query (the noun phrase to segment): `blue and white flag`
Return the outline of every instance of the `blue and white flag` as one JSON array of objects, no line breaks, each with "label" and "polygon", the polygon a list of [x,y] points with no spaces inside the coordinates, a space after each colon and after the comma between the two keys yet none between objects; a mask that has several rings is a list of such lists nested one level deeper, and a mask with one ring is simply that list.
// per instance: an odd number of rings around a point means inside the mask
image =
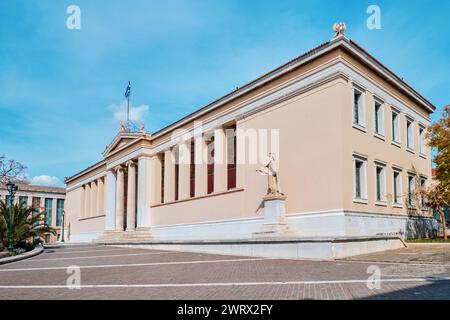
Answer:
[{"label": "blue and white flag", "polygon": [[131,84],[129,80],[129,82],[125,93],[125,97],[128,98],[130,97],[131,88]]}]

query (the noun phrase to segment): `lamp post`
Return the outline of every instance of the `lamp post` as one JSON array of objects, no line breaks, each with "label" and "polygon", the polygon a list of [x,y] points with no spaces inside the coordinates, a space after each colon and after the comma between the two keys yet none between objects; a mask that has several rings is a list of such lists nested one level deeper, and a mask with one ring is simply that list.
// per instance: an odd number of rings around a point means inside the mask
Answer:
[{"label": "lamp post", "polygon": [[12,252],[14,250],[12,234],[12,210],[14,199],[15,194],[18,188],[15,184],[10,181],[7,184],[7,189],[9,193],[9,196],[8,200],[9,204],[9,225],[8,246],[8,251]]},{"label": "lamp post", "polygon": [[63,243],[65,242],[64,237],[65,220],[65,210],[63,210],[62,213],[62,235],[61,242]]}]

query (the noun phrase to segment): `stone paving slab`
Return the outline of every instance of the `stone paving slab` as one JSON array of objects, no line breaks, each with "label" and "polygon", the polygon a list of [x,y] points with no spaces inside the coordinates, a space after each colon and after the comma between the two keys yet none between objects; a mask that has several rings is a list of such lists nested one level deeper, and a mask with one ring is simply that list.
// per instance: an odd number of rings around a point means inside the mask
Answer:
[{"label": "stone paving slab", "polygon": [[[269,300],[288,299],[450,299],[450,266],[434,265],[423,265],[385,262],[378,265],[381,277],[380,289],[369,289],[367,282],[369,276],[368,267],[375,263],[360,261],[308,261],[241,257],[179,252],[170,252],[134,249],[106,251],[114,247],[94,246],[80,248],[54,248],[52,252],[47,251],[40,256],[0,267],[0,299],[196,299],[200,300],[217,299],[222,300],[239,299],[244,300],[265,299]],[[80,269],[81,289],[69,289],[66,285],[68,277],[67,268],[72,265],[85,266]],[[96,251],[98,255],[120,255],[112,257],[95,258],[92,254]],[[57,257],[73,257],[73,260],[62,260]]]}]

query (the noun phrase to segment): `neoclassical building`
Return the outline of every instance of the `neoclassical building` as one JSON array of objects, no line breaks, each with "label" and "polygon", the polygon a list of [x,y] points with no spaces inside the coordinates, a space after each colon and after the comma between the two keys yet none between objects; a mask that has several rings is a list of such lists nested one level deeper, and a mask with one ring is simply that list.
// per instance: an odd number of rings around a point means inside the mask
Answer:
[{"label": "neoclassical building", "polygon": [[[23,181],[16,183],[18,188],[14,199],[14,203],[21,202],[36,209],[39,213],[45,213],[47,224],[54,228],[58,234],[54,235],[50,234],[45,235],[44,241],[47,243],[53,243],[61,240],[63,221],[63,213],[65,205],[65,188],[32,185]],[[9,194],[6,185],[0,183],[0,200],[1,200],[6,202]],[[65,223],[67,232],[67,223]],[[68,235],[66,231],[65,235]]]},{"label": "neoclassical building", "polygon": [[290,238],[301,238],[414,237],[432,232],[434,223],[427,209],[413,194],[416,186],[425,185],[431,180],[431,164],[430,151],[425,142],[425,132],[435,106],[352,40],[340,32],[332,39],[158,131],[132,130],[124,125],[104,151],[101,161],[66,179],[67,189],[66,211],[70,217],[71,241],[173,241],[251,239],[260,231],[266,218],[264,198],[267,193],[267,177],[257,171],[266,164],[269,152],[277,159],[277,177],[283,193],[283,218]]}]

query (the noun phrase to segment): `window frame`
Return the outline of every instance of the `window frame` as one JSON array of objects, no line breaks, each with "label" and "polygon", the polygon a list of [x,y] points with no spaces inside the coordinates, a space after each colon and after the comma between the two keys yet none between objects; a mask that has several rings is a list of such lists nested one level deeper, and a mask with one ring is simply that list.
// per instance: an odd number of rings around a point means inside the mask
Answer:
[{"label": "window frame", "polygon": [[[408,187],[408,200],[407,202],[408,208],[415,208],[416,206],[416,201],[415,197],[411,197],[411,193],[415,194],[416,182],[416,177],[414,173],[408,173],[408,181],[407,179]],[[411,189],[411,185],[410,178],[412,178],[413,186]]]},{"label": "window frame", "polygon": [[[366,204],[368,203],[367,188],[367,158],[354,154],[353,157],[353,202]],[[361,171],[359,175],[359,198],[357,195],[357,189],[356,168],[357,162],[359,162],[362,164],[360,169]]]},{"label": "window frame", "polygon": [[[396,168],[395,167],[392,169],[393,189],[392,206],[395,207],[399,208],[403,208],[403,197],[402,192],[403,194],[402,181],[402,169]],[[395,174],[398,174],[399,183],[398,187],[396,187],[396,183]],[[395,192],[397,188],[397,190],[398,196]],[[397,197],[397,202],[396,200]]]},{"label": "window frame", "polygon": [[[374,111],[374,134],[375,136],[384,140],[385,138],[385,131],[384,118],[385,120],[384,113],[384,102],[380,99],[376,97],[374,97],[374,105],[373,103]],[[379,111],[378,113],[377,111],[377,106]]]},{"label": "window frame", "polygon": [[[46,218],[46,222],[50,227],[52,224],[52,218],[53,214],[52,210],[53,204],[53,198],[45,198],[44,201],[45,212]],[[48,205],[48,204],[50,204],[49,208]],[[49,210],[46,209],[50,208],[49,209]]]},{"label": "window frame", "polygon": [[[425,176],[420,176],[420,186],[421,188],[425,187],[426,188],[428,184],[428,178]],[[421,202],[420,206],[423,211],[429,210],[428,209],[428,207],[426,205],[426,199],[425,199],[421,197]],[[423,183],[424,181],[424,185]]]},{"label": "window frame", "polygon": [[[393,107],[391,107],[391,140],[392,144],[396,145],[400,147],[401,147],[401,125],[400,118],[401,112],[397,109]],[[394,118],[395,115],[395,120]]]},{"label": "window frame", "polygon": [[[387,204],[386,189],[386,164],[378,162],[374,163],[375,180],[374,178],[375,188],[374,187],[375,195],[375,204],[377,205],[381,205],[386,206]],[[379,181],[379,178],[378,169],[381,169],[381,181]],[[379,185],[380,183],[380,190],[378,189]],[[380,197],[378,197],[378,194],[380,194]]]},{"label": "window frame", "polygon": [[[352,124],[355,128],[363,131],[366,132],[366,122],[365,101],[365,90],[362,88],[354,84],[352,88]],[[356,123],[355,120],[355,93],[359,93],[359,99],[357,104],[358,108],[358,118]]]},{"label": "window frame", "polygon": [[427,157],[427,150],[426,146],[425,135],[426,129],[424,125],[420,124],[418,126],[418,130],[419,150],[419,155],[420,155],[425,158]]},{"label": "window frame", "polygon": [[[406,131],[406,150],[414,153],[415,148],[414,129],[414,120],[407,116],[406,117],[405,127]],[[410,141],[411,145],[409,143]]]}]

